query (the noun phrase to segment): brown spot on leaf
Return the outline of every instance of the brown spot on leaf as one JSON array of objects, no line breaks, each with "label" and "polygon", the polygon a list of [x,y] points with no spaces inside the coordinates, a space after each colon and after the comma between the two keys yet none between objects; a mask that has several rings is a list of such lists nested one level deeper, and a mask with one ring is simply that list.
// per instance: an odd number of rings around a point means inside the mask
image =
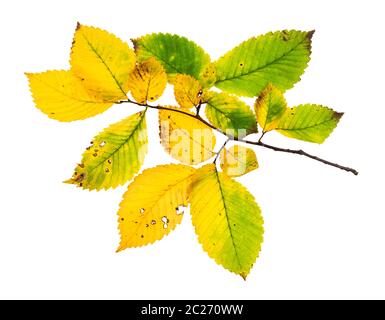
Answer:
[{"label": "brown spot on leaf", "polygon": [[337,120],[340,120],[341,118],[344,114],[345,113],[334,112],[333,114],[333,118]]}]

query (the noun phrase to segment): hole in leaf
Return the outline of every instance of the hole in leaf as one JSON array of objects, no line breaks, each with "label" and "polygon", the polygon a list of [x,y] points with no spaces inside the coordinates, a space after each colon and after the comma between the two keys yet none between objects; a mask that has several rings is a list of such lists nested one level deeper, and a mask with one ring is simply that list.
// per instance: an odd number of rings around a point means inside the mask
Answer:
[{"label": "hole in leaf", "polygon": [[151,223],[153,225],[157,224],[156,223],[156,220],[152,220]]},{"label": "hole in leaf", "polygon": [[103,140],[99,145],[100,147],[104,147],[106,144],[105,140],[104,142]]},{"label": "hole in leaf", "polygon": [[139,210],[141,214],[144,214],[145,210],[144,208],[140,208],[140,210]]},{"label": "hole in leaf", "polygon": [[168,220],[167,216],[164,216],[161,218],[162,222],[167,223],[169,222],[169,218]]},{"label": "hole in leaf", "polygon": [[184,213],[184,207],[183,206],[179,206],[175,208],[177,216],[178,215],[180,215]]}]

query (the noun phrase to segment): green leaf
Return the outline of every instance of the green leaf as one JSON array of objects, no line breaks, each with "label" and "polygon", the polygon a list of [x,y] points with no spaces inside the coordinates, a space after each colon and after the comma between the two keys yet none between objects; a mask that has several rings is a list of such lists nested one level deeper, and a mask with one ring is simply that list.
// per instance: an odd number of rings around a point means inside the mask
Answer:
[{"label": "green leaf", "polygon": [[343,114],[344,113],[339,113],[331,109],[320,105],[307,104],[288,109],[280,120],[276,128],[278,132],[288,137],[310,142],[318,143],[321,144],[331,133],[334,130]]},{"label": "green leaf", "polygon": [[210,57],[203,49],[193,42],[184,37],[169,34],[155,33],[135,39],[132,39],[137,56],[140,61],[146,60],[151,57],[157,58],[162,64],[168,74],[172,79],[177,73],[190,75],[198,79],[204,67],[210,63]]},{"label": "green leaf", "polygon": [[205,112],[208,119],[212,124],[223,131],[229,130],[234,130],[234,136],[238,137],[238,130],[246,130],[246,134],[254,133],[257,132],[256,117],[248,105],[236,97],[223,93],[209,92],[204,95],[203,100],[207,102]]},{"label": "green leaf", "polygon": [[284,31],[265,34],[256,38],[252,38],[242,43],[215,62],[217,75],[216,87],[228,92],[244,96],[251,97],[258,96],[268,83],[272,83],[282,91],[289,89],[299,80],[310,60],[311,46],[311,39],[314,31],[306,32],[291,30],[293,31]]},{"label": "green leaf", "polygon": [[259,125],[261,126],[264,132],[274,130],[280,119],[285,112],[287,108],[287,104],[285,99],[282,93],[276,88],[270,84],[262,92],[257,99],[254,107]]},{"label": "green leaf", "polygon": [[242,185],[216,170],[215,164],[209,164],[199,169],[194,176],[193,181],[191,195],[191,209],[192,221],[200,243],[211,258],[215,259],[216,262],[232,272],[241,275],[244,279],[249,272],[259,253],[263,239],[263,220],[259,206],[256,203],[253,196]]},{"label": "green leaf", "polygon": [[123,184],[129,180],[140,170],[147,152],[147,130],[145,116],[145,112],[138,112],[109,127],[96,136],[84,153],[80,164],[76,167],[72,178],[64,182],[74,184],[85,189],[95,190],[113,188]]}]

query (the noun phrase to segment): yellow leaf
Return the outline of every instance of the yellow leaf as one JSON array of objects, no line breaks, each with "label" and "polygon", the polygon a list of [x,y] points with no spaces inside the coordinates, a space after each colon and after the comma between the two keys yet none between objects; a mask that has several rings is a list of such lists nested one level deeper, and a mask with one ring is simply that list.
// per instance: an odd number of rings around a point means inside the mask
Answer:
[{"label": "yellow leaf", "polygon": [[145,155],[147,151],[147,129],[144,111],[132,115],[106,128],[93,139],[90,145],[83,154],[81,163],[75,169],[72,178],[64,182],[74,184],[84,189],[95,190],[114,188],[125,183],[133,177],[140,169],[143,163]]},{"label": "yellow leaf", "polygon": [[258,168],[259,167],[255,152],[252,149],[237,145],[233,145],[230,149],[223,149],[220,154],[221,168],[225,174],[231,177],[238,177],[243,175]]},{"label": "yellow leaf", "polygon": [[221,265],[230,271],[240,275],[245,279],[255,261],[259,254],[263,240],[263,220],[260,209],[253,197],[244,186],[230,178],[221,172],[217,172],[215,164],[208,164],[197,170],[193,178],[190,197],[192,221],[199,241],[208,255]]},{"label": "yellow leaf", "polygon": [[53,119],[61,121],[71,121],[84,119],[98,114],[103,112],[113,105],[113,102],[98,98],[86,91],[82,85],[82,81],[73,75],[72,71],[55,70],[41,73],[26,73],[29,80],[30,88],[37,108]]},{"label": "yellow leaf", "polygon": [[[202,162],[212,157],[214,154],[213,150],[215,146],[216,140],[215,136],[211,128],[208,127],[197,119],[178,112],[166,110],[159,110],[160,137],[162,145],[169,154],[176,159],[184,163],[194,165]],[[167,106],[170,108],[179,110],[179,108]],[[192,116],[194,114],[189,112]],[[189,111],[183,111],[187,113]]]},{"label": "yellow leaf", "polygon": [[131,73],[129,81],[130,90],[133,97],[138,103],[144,104],[148,101],[155,101],[161,96],[165,89],[167,84],[167,75],[164,70],[162,66],[155,58],[151,57],[151,58],[143,62],[136,67],[133,73]]},{"label": "yellow leaf", "polygon": [[134,181],[130,184],[122,200],[118,214],[119,216],[119,228],[121,236],[121,242],[118,251],[131,247],[136,247],[146,245],[161,239],[175,228],[182,221],[183,213],[180,207],[186,207],[188,204],[188,192],[195,169],[184,165],[161,165],[150,169],[144,170],[142,174],[136,177]]},{"label": "yellow leaf", "polygon": [[124,42],[112,34],[98,28],[85,26],[78,24],[74,37],[71,53],[71,58],[70,62],[74,74],[83,80],[83,85],[94,95],[109,101],[113,100],[117,101],[121,99],[125,99],[129,88],[129,75],[134,70],[136,59],[133,50]]},{"label": "yellow leaf", "polygon": [[181,108],[190,109],[196,106],[198,106],[201,101],[202,92],[202,88],[199,82],[191,76],[183,74],[178,74],[175,79],[174,84],[174,94],[177,101]]},{"label": "yellow leaf", "polygon": [[274,85],[269,84],[262,92],[259,96],[255,103],[255,110],[258,122],[262,128],[264,132],[274,130],[277,126],[281,118],[287,109],[287,104],[285,99],[283,95],[280,90],[273,86]]},{"label": "yellow leaf", "polygon": [[204,67],[199,76],[200,83],[201,83],[204,88],[208,88],[212,87],[215,83],[217,78],[216,77],[216,71],[215,64],[211,63],[210,63]]}]

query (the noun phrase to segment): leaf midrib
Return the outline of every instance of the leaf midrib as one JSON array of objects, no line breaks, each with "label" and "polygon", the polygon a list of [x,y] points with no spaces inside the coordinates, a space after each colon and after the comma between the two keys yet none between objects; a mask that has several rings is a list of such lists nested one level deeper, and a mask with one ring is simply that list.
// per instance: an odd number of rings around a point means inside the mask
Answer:
[{"label": "leaf midrib", "polygon": [[103,104],[114,103],[114,101],[97,101],[85,100],[79,99],[66,93],[62,91],[58,88],[44,81],[38,77],[34,78],[39,81],[49,88],[57,92],[63,96],[69,99],[79,102],[83,103],[96,104]]},{"label": "leaf midrib", "polygon": [[[161,194],[158,198],[153,204],[150,208],[146,208],[151,214],[155,214],[152,211],[160,201],[165,195],[166,194],[173,191],[173,189],[176,189],[179,184],[181,184],[192,177],[195,173],[195,171],[188,176],[184,178],[181,180],[179,180],[170,186],[169,189],[165,190]],[[137,228],[137,230],[145,224],[145,220],[142,220],[139,224]],[[127,243],[128,242],[136,235],[134,233],[131,238],[126,239]],[[176,204],[179,206],[183,204]],[[176,226],[179,223],[176,223],[175,228]],[[187,196],[185,200],[186,200],[188,196]],[[166,213],[163,214],[166,215]],[[182,216],[181,219],[183,216],[182,214]]]},{"label": "leaf midrib", "polygon": [[165,60],[157,54],[155,54],[152,50],[147,47],[142,43],[141,46],[147,51],[161,61],[178,73],[183,73],[174,66],[169,63],[169,62]]},{"label": "leaf midrib", "polygon": [[126,95],[126,94],[116,78],[109,67],[101,56],[97,51],[96,49],[84,34],[84,33],[81,34],[85,40],[87,44],[90,48],[95,54],[105,67],[112,77],[114,81],[118,87],[121,92],[122,92],[125,97]]},{"label": "leaf midrib", "polygon": [[276,130],[291,131],[299,131],[308,129],[316,127],[324,124],[328,122],[333,121],[333,118],[331,118],[329,119],[324,121],[310,126],[298,128],[283,128],[277,127]]},{"label": "leaf midrib", "polygon": [[[216,111],[222,114],[228,119],[230,120],[230,121],[234,128],[235,126],[235,125],[237,121],[233,121],[228,115],[230,114],[228,113],[227,113],[221,109],[218,108],[209,101],[207,101],[207,105],[212,108]],[[249,112],[249,109],[245,110],[242,110],[241,107],[243,108],[243,105],[239,105],[239,108],[233,108],[233,110],[237,111],[241,111],[247,113],[248,110]],[[224,103],[226,104],[221,104],[224,105],[234,105],[230,103]],[[247,119],[246,115],[245,117],[242,117],[242,119]],[[251,128],[247,128],[247,130],[252,130]],[[252,114],[252,112],[249,113]],[[235,106],[235,103],[234,104]],[[239,118],[238,119],[239,121]]]},{"label": "leaf midrib", "polygon": [[263,66],[249,71],[249,72],[228,78],[218,80],[217,82],[216,80],[216,84],[227,81],[240,78],[254,73],[258,73],[259,72],[282,59],[296,49],[306,41],[307,37],[306,37],[295,46],[291,49],[283,54],[279,57],[271,62]]},{"label": "leaf midrib", "polygon": [[113,151],[114,152],[109,153],[107,157],[100,157],[104,159],[95,166],[90,169],[87,170],[88,173],[92,172],[101,165],[105,162],[105,160],[111,157],[117,152],[130,140],[133,135],[137,130],[139,126],[141,126],[142,123],[145,117],[146,111],[147,110],[144,110],[141,116],[141,118],[137,125],[134,128],[130,134],[124,141],[122,144],[120,144],[118,148]]},{"label": "leaf midrib", "polygon": [[225,213],[226,220],[228,228],[230,235],[232,241],[231,242],[236,256],[237,262],[239,266],[240,270],[242,270],[242,266],[239,258],[237,249],[235,244],[234,239],[228,217],[227,208],[224,195],[218,172],[216,168],[215,169],[215,173],[218,184]]},{"label": "leaf midrib", "polygon": [[[207,151],[212,155],[214,154],[213,150],[206,148],[203,144],[198,141],[197,141],[189,134],[187,134],[184,132],[189,130],[182,128],[171,118],[169,119],[166,120],[169,121],[173,123],[178,129],[182,130],[181,133],[189,138],[192,142],[197,144],[201,146],[201,147]],[[208,126],[207,128],[209,128]]]}]

